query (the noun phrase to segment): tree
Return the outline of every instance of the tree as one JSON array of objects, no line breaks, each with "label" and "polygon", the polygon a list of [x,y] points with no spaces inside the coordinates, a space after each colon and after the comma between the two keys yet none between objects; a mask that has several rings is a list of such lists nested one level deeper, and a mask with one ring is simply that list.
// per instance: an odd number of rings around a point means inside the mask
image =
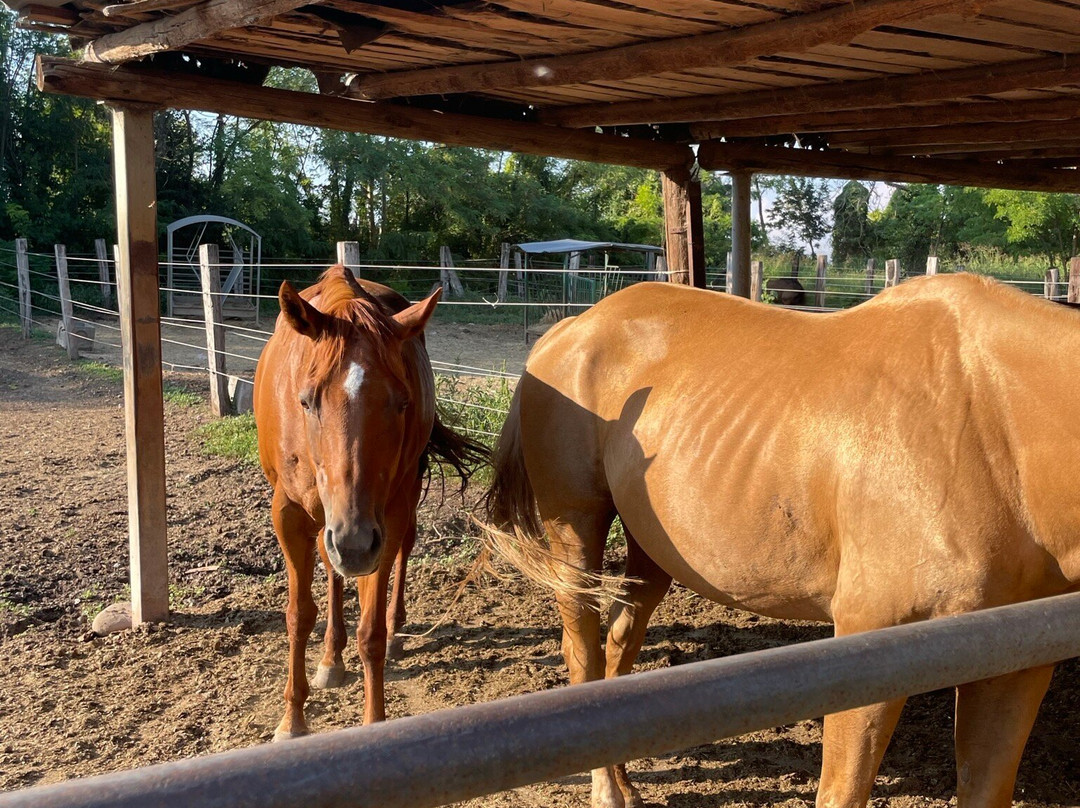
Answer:
[{"label": "tree", "polygon": [[995,216],[1007,225],[1006,238],[1009,243],[1021,249],[1042,254],[1052,263],[1062,266],[1066,264],[1069,258],[1077,253],[1080,236],[1080,195],[1070,194],[1050,194],[1022,191],[995,190],[984,191],[984,199],[995,208]]},{"label": "tree", "polygon": [[912,185],[899,186],[894,191],[885,210],[873,218],[877,229],[879,249],[886,253],[886,258],[898,258],[906,272],[916,267],[924,267],[928,256],[939,254],[945,207],[941,187],[934,185]]},{"label": "tree", "polygon": [[776,195],[768,215],[769,224],[784,231],[781,242],[785,247],[801,243],[808,246],[811,257],[816,257],[816,244],[829,232],[830,190],[828,181],[809,178],[784,176],[778,178],[772,183]]},{"label": "tree", "polygon": [[832,241],[833,263],[843,264],[853,259],[861,259],[870,256],[873,251],[873,233],[869,216],[870,189],[862,183],[855,181],[849,181],[843,187],[833,203],[833,226]]}]

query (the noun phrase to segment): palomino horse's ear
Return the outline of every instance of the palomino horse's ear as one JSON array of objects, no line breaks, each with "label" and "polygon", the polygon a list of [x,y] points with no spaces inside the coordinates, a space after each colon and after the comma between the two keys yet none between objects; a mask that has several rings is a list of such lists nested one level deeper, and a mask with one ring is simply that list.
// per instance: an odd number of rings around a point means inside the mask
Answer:
[{"label": "palomino horse's ear", "polygon": [[442,287],[438,287],[429,297],[416,303],[393,316],[398,336],[404,341],[420,334],[431,316],[442,293]]},{"label": "palomino horse's ear", "polygon": [[286,321],[296,332],[315,340],[325,329],[327,324],[327,316],[318,310],[302,297],[288,281],[283,281],[279,291],[279,304]]}]

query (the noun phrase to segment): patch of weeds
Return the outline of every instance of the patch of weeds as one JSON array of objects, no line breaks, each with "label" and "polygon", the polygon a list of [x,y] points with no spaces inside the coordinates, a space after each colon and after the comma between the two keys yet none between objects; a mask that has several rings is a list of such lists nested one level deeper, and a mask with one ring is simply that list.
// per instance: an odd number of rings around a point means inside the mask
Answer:
[{"label": "patch of weeds", "polygon": [[169,402],[175,405],[185,407],[191,407],[200,405],[203,401],[202,396],[179,385],[166,383],[163,388],[163,397],[164,401]]},{"label": "patch of weeds", "polygon": [[170,607],[183,606],[192,606],[206,594],[206,587],[202,585],[191,585],[169,584],[169,597]]},{"label": "patch of weeds", "polygon": [[5,598],[0,597],[0,613],[11,614],[22,617],[26,617],[31,614],[31,610],[29,606],[25,604],[17,603],[11,601]]},{"label": "patch of weeds", "polygon": [[80,360],[75,366],[79,373],[89,378],[112,382],[119,382],[123,381],[123,373],[122,369],[101,362],[88,360]]},{"label": "patch of weeds", "polygon": [[101,590],[95,585],[90,585],[76,600],[76,605],[79,605],[81,613],[87,621],[91,621],[103,610],[104,606]]},{"label": "patch of weeds", "polygon": [[195,434],[201,439],[203,451],[211,455],[237,459],[256,466],[258,462],[257,434],[254,416],[249,414],[225,417],[200,427]]}]

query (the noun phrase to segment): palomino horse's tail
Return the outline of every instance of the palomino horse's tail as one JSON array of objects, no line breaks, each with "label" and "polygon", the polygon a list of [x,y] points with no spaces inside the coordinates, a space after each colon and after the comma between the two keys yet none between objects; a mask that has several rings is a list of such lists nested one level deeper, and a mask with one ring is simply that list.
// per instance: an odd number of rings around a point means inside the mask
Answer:
[{"label": "palomino horse's tail", "polygon": [[[507,562],[532,581],[557,593],[582,597],[597,609],[606,601],[620,598],[624,581],[595,572],[580,569],[559,558],[548,547],[533,488],[525,463],[522,445],[519,386],[497,443],[492,459],[493,478],[484,500],[484,520],[480,522],[485,554]],[[573,541],[572,537],[558,535],[555,540]],[[560,535],[563,531],[556,524],[552,531]]]}]

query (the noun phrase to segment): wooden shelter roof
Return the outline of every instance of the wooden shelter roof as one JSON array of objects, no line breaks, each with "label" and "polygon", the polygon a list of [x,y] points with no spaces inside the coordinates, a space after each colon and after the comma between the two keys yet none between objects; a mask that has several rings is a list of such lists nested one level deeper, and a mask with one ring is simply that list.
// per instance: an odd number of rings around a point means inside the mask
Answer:
[{"label": "wooden shelter roof", "polygon": [[[38,83],[45,89],[107,99],[199,108],[416,138],[670,169],[694,161],[688,144],[701,144],[698,161],[707,168],[986,185],[1049,190],[1080,190],[1080,0],[473,0],[129,0],[4,0],[19,10],[23,27],[66,33],[83,53],[80,63],[42,62]],[[317,75],[322,95],[299,99],[260,87],[268,65],[308,68]]]}]

